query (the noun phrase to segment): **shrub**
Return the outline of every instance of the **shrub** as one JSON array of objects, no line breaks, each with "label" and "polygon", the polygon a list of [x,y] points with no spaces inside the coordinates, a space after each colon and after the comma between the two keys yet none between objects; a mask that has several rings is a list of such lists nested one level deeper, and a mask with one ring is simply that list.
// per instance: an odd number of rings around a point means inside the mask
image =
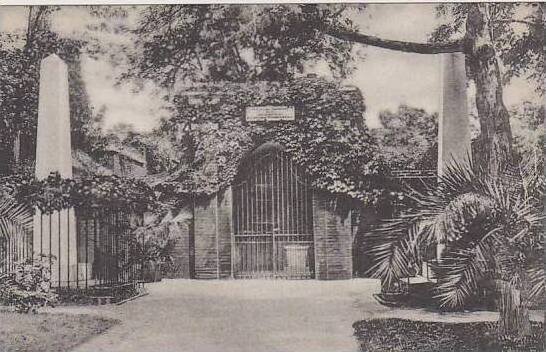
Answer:
[{"label": "shrub", "polygon": [[174,265],[173,253],[179,236],[176,232],[172,231],[170,226],[161,222],[163,218],[161,213],[156,220],[145,225],[138,225],[133,228],[133,232],[129,235],[130,247],[130,260],[129,264],[141,264],[142,273],[142,279],[148,282],[160,281],[163,273],[168,267]]},{"label": "shrub", "polygon": [[29,259],[25,261],[16,263],[15,270],[11,273],[9,273],[0,278],[0,302],[6,305],[14,306],[16,311],[21,313],[36,312],[37,308],[49,305],[53,306],[57,299],[56,294],[50,291],[50,271],[48,265],[42,260],[43,258],[33,260]]},{"label": "shrub", "polygon": [[468,352],[520,352],[545,351],[544,330],[544,323],[535,321],[531,325],[531,334],[523,338],[507,337],[498,334],[498,322],[480,322],[458,323],[414,321],[406,319],[388,318],[385,319],[375,319],[358,321],[353,324],[355,335],[360,345],[360,351],[371,352],[408,352],[412,351],[427,352],[447,351]]}]

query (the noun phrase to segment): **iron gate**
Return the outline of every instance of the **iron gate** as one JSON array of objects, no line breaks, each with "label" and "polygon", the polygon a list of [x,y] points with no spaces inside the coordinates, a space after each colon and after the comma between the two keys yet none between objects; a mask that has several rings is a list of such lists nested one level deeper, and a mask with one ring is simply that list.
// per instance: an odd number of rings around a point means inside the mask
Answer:
[{"label": "iron gate", "polygon": [[255,155],[242,170],[233,191],[233,273],[236,278],[314,278],[313,221],[312,206],[312,192],[308,184],[308,179],[304,172],[283,151],[275,150],[267,153]]}]

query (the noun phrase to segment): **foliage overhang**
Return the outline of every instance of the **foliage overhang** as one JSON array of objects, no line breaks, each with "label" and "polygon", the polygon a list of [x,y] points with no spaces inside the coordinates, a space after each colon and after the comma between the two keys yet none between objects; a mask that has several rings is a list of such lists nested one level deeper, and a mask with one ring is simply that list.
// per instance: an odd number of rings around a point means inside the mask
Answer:
[{"label": "foliage overhang", "polygon": [[28,174],[21,173],[0,178],[0,196],[12,198],[19,203],[28,205],[41,211],[47,213],[72,207],[78,208],[93,207],[109,208],[115,207],[138,212],[145,211],[153,208],[155,203],[155,192],[145,183],[136,179],[119,177],[114,175],[110,176],[94,175],[84,175],[76,179],[63,178],[57,173],[51,173],[47,178],[39,180]]},{"label": "foliage overhang", "polygon": [[[385,188],[385,168],[375,140],[365,125],[363,117],[365,106],[363,97],[357,89],[343,86],[336,82],[315,78],[301,78],[282,82],[260,82],[240,84],[233,83],[197,85],[179,92],[172,100],[175,111],[174,116],[162,124],[161,130],[168,133],[175,148],[181,150],[186,157],[169,175],[168,180],[160,185],[164,197],[198,195],[210,195],[229,186],[237,175],[242,158],[264,143],[273,143],[281,145],[294,161],[306,170],[312,181],[313,187],[339,195],[347,196],[368,204],[375,204],[389,195]],[[245,120],[245,109],[250,106],[295,106],[295,121],[271,122],[250,122]]]}]

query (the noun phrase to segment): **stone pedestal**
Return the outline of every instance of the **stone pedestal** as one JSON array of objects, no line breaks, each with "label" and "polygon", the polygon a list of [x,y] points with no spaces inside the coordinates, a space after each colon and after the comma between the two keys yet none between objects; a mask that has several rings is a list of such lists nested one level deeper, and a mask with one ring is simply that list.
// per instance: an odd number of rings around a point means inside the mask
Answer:
[{"label": "stone pedestal", "polygon": [[441,100],[439,121],[438,144],[438,174],[441,175],[445,173],[447,167],[455,162],[459,164],[467,164],[471,157],[471,146],[468,107],[467,94],[467,80],[465,68],[465,57],[463,53],[450,53],[448,54],[442,54],[442,77]]},{"label": "stone pedestal", "polygon": [[[57,172],[64,178],[72,178],[72,166],[70,120],[67,66],[57,55],[53,54],[42,60],[40,71],[39,103],[36,151],[36,165],[35,174],[38,179],[46,178],[51,172]],[[64,286],[70,281],[76,281],[77,255],[77,232],[74,212],[71,208],[50,214],[42,214],[38,210],[34,218],[34,249],[35,253],[52,256],[52,284]]]},{"label": "stone pedestal", "polygon": [[308,264],[308,256],[310,245],[303,245],[295,244],[293,245],[286,245],[284,248],[286,251],[287,266],[286,270],[287,270],[289,274],[297,276],[305,277],[309,273]]}]

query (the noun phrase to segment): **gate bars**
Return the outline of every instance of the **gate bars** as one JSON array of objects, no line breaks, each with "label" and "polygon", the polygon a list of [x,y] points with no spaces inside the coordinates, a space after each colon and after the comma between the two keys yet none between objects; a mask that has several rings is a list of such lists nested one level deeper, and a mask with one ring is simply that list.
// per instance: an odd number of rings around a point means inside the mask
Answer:
[{"label": "gate bars", "polygon": [[[107,208],[88,208],[77,210],[78,242],[78,262],[76,275],[77,287],[114,287],[140,281],[142,272],[142,263],[134,256],[136,243],[136,238],[132,238],[130,217],[135,215],[119,209]],[[140,219],[143,215],[136,215]]]},{"label": "gate bars", "polygon": [[242,278],[267,277],[290,278],[310,278],[314,277],[312,194],[305,173],[282,151],[276,150],[271,152],[254,156],[240,183],[233,187],[234,206],[233,211],[233,227],[234,235],[233,268],[235,277]]}]

